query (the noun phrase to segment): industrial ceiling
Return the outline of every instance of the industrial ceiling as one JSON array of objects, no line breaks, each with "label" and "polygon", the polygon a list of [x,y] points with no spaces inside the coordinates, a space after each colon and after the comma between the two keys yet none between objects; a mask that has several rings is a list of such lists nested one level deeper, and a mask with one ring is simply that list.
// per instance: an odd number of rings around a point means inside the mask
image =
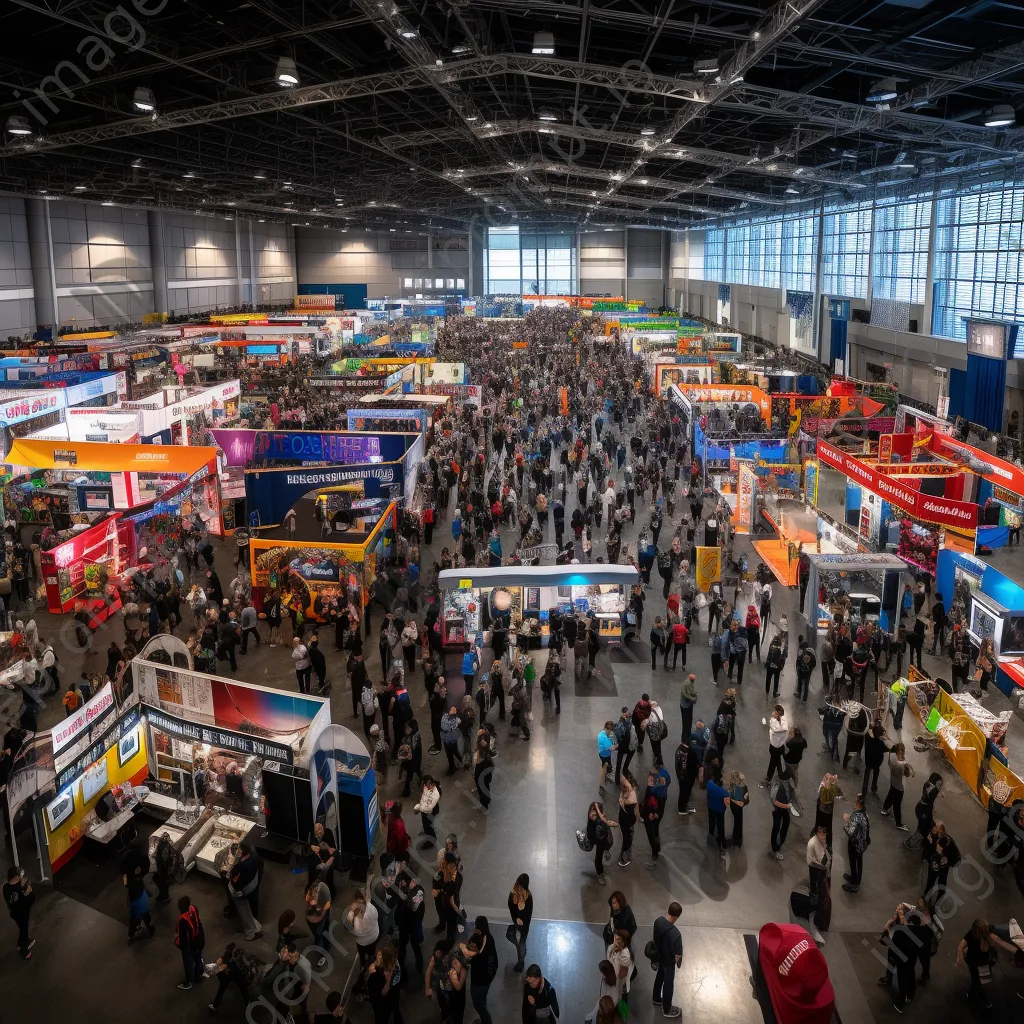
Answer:
[{"label": "industrial ceiling", "polygon": [[857,200],[981,172],[1013,168],[1024,150],[1024,50],[1024,4],[994,2],[790,0],[781,4],[674,0],[438,0],[422,2],[255,0],[239,4],[168,0],[6,0],[0,11],[8,46],[0,60],[4,89],[0,190],[325,224],[463,227],[470,222],[604,226],[644,224],[678,228],[741,212],[780,211],[823,199]]}]

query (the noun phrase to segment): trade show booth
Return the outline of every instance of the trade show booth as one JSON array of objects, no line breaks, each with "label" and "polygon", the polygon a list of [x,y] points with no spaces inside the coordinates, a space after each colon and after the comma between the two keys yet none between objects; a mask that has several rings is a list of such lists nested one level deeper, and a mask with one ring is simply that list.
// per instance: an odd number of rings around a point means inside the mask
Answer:
[{"label": "trade show booth", "polygon": [[838,599],[845,596],[850,601],[850,614],[854,627],[866,621],[878,621],[883,630],[894,631],[899,621],[899,606],[902,593],[902,578],[908,571],[906,563],[896,556],[876,553],[808,554],[809,574],[800,614],[821,634],[825,633],[833,619],[833,607]]},{"label": "trade show booth", "polygon": [[628,590],[639,578],[637,569],[630,565],[587,564],[562,566],[509,566],[444,570],[437,576],[442,599],[441,621],[443,641],[446,646],[461,647],[466,641],[481,648],[489,643],[489,632],[497,618],[529,636],[529,647],[546,646],[549,636],[549,612],[556,609],[565,614],[580,613],[595,617],[601,640],[614,647],[623,643],[625,613],[628,603]]}]

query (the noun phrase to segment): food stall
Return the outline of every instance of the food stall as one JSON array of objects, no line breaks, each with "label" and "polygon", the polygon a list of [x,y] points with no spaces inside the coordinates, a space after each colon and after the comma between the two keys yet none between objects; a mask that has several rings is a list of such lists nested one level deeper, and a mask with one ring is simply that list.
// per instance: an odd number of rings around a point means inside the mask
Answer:
[{"label": "food stall", "polygon": [[441,620],[443,641],[446,646],[461,647],[464,642],[488,644],[492,622],[500,616],[511,625],[525,626],[538,647],[546,645],[549,634],[548,618],[551,610],[592,615],[598,623],[600,639],[612,647],[622,645],[624,616],[628,601],[628,590],[638,579],[638,570],[632,565],[589,564],[561,566],[508,566],[443,570],[437,578],[442,594]]}]

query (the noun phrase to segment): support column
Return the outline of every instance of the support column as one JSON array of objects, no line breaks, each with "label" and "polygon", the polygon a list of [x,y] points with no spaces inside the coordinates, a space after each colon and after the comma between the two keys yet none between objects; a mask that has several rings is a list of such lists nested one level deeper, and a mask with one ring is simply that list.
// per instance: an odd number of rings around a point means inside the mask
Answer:
[{"label": "support column", "polygon": [[934,276],[937,202],[933,194],[931,202],[926,270],[926,275],[923,310],[923,322],[919,326],[919,333],[923,335],[930,335],[934,333],[932,328],[933,308]]},{"label": "support column", "polygon": [[37,324],[59,326],[59,309],[57,297],[48,204],[44,199],[26,198],[25,203]]},{"label": "support column", "polygon": [[168,293],[162,219],[162,212],[157,209],[148,211],[147,217],[154,296],[154,312],[165,314],[170,313],[170,305],[168,299]]},{"label": "support column", "polygon": [[[822,288],[823,284],[823,256],[822,252],[823,240],[824,200],[820,200],[817,211],[816,252],[815,266],[813,314],[813,336],[815,340],[816,356],[819,362],[829,362],[823,359],[825,345],[824,326],[828,321],[824,316]],[[831,339],[828,344],[831,351]]]},{"label": "support column", "polygon": [[256,258],[253,234],[253,225],[252,220],[247,220],[248,233],[249,255],[250,285],[250,301],[254,307],[262,301],[262,293],[260,285],[260,276],[261,268]]},{"label": "support column", "polygon": [[629,278],[629,228],[627,225],[623,231],[623,267],[624,271],[623,288],[623,299],[628,301],[629,295],[628,282]]},{"label": "support column", "polygon": [[245,303],[244,284],[244,274],[242,260],[242,253],[240,223],[239,218],[236,216],[233,220],[235,231],[236,261],[236,283],[237,297],[236,301],[239,306]]}]

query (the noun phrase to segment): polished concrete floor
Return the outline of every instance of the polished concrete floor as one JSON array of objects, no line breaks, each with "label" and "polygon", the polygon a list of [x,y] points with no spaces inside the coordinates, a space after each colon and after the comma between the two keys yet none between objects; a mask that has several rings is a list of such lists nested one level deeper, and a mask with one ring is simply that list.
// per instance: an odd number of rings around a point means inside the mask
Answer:
[{"label": "polished concrete floor", "polygon": [[[696,815],[669,815],[662,829],[663,855],[654,871],[645,870],[646,838],[638,830],[631,867],[611,866],[608,887],[597,884],[591,857],[580,852],[573,833],[584,825],[588,802],[599,797],[595,735],[605,721],[647,692],[665,707],[671,731],[664,750],[669,755],[679,731],[678,698],[683,671],[651,670],[648,647],[639,643],[633,652],[614,652],[598,661],[602,676],[586,691],[564,685],[560,717],[538,701],[531,741],[508,739],[500,728],[495,800],[487,814],[478,807],[469,772],[447,781],[439,832],[457,832],[464,858],[464,903],[471,915],[486,913],[497,936],[502,967],[489,999],[492,1013],[501,1021],[518,1019],[522,992],[504,936],[508,888],[521,871],[530,872],[536,917],[526,962],[538,962],[561,995],[563,1021],[580,1021],[595,1004],[607,897],[614,888],[625,892],[640,926],[636,949],[640,953],[654,921],[673,899],[682,903],[685,953],[677,990],[685,1020],[705,1015],[724,1023],[763,1019],[752,993],[743,938],[768,921],[788,920],[788,894],[806,882],[804,848],[812,816],[794,820],[781,863],[769,855],[770,807],[767,793],[758,787],[767,763],[766,705],[761,667],[749,665],[740,694],[736,744],[728,750],[725,767],[743,770],[751,790],[743,848],[722,860],[706,843],[707,814],[698,789]],[[123,896],[115,862],[93,862],[83,853],[42,892],[32,927],[38,943],[30,963],[18,962],[11,940],[0,954],[3,985],[2,1019],[53,1018],[70,1007],[95,1024],[140,1016],[176,1023],[207,1015],[208,991],[178,992],[180,961],[171,940],[175,914],[167,906],[156,909],[157,936],[127,945]],[[856,896],[840,890],[846,844],[837,840],[832,928],[825,945],[841,1019],[848,1024],[895,1017],[888,995],[876,986],[878,934],[899,900],[915,900],[924,883],[921,860],[902,846],[904,835],[878,814],[881,796],[868,798],[873,842],[865,858],[865,881]],[[965,866],[950,878],[955,896],[929,989],[921,991],[907,1015],[918,1018],[967,1014],[965,970],[953,968],[956,943],[976,916],[1002,923],[1022,907],[1007,870],[985,869],[980,847],[985,818],[982,808],[938,755],[909,753],[918,776],[908,787],[908,812],[927,773],[939,770],[948,781],[938,811],[964,852]],[[808,705],[793,701],[794,678],[787,666],[781,701],[810,741],[798,789],[803,806],[812,808],[817,782],[828,765],[821,753],[817,674]],[[264,958],[273,955],[273,924],[284,907],[300,908],[304,880],[283,866],[269,864],[261,912],[268,936],[251,947]],[[192,895],[205,920],[209,960],[240,932],[220,914],[222,894],[213,880],[192,874],[182,889]],[[296,686],[287,649],[262,647],[240,660],[238,679],[290,689]],[[721,694],[711,684],[706,630],[694,631],[687,666],[698,675],[698,716],[712,720]],[[652,974],[642,955],[631,1008],[639,1021],[661,1020],[650,999]],[[1002,1014],[1018,1010],[1017,981],[1009,967],[999,969],[990,991]],[[421,979],[413,971],[402,1011],[411,1020],[437,1020],[436,1007],[422,999]],[[310,1006],[321,1010],[326,990],[345,985],[350,958],[315,985]],[[788,612],[792,638],[799,632],[794,595],[776,588],[775,615]],[[345,684],[337,683],[332,698],[335,721],[346,722],[352,710]],[[651,585],[643,630],[663,608],[660,586]],[[422,725],[428,721],[418,670],[409,689]],[[841,771],[841,784],[851,804],[860,777]],[[240,1020],[242,1010],[230,992],[220,1015]],[[342,677],[342,659],[327,646],[328,664],[335,681]],[[218,552],[221,579],[231,580],[228,546]],[[37,617],[44,636],[56,634],[59,624],[44,613]],[[446,524],[439,525],[432,551],[450,541]],[[40,717],[46,727],[60,715],[56,700]],[[346,906],[353,887],[344,879],[335,904]],[[443,757],[425,757],[425,768],[443,772]],[[65,655],[64,668],[73,679],[81,662]],[[358,1021],[371,1019],[367,1006],[351,1007]],[[918,727],[909,718],[903,737],[908,743]],[[365,645],[372,666],[376,666],[377,643]],[[98,653],[110,642],[102,631],[96,638]],[[87,656],[101,672],[104,655]],[[427,909],[428,944],[435,915]],[[648,750],[637,767],[651,765]],[[392,778],[385,793],[398,793]],[[668,808],[675,809],[674,781]]]}]

